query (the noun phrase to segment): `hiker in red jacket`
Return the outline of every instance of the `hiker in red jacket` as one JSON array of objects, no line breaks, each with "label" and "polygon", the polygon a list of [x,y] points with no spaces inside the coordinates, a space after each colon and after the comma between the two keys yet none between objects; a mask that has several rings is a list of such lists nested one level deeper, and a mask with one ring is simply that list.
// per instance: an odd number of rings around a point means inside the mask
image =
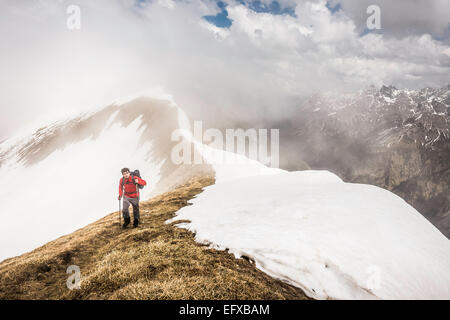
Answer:
[{"label": "hiker in red jacket", "polygon": [[121,171],[123,176],[120,180],[119,187],[119,196],[118,198],[120,201],[123,195],[123,207],[122,214],[123,212],[124,221],[123,228],[127,227],[130,222],[129,208],[130,204],[133,206],[133,216],[134,220],[133,227],[137,227],[139,223],[139,217],[140,219],[139,210],[139,195],[138,184],[142,186],[146,186],[146,181],[142,179],[137,176],[132,176],[128,168],[123,168]]}]

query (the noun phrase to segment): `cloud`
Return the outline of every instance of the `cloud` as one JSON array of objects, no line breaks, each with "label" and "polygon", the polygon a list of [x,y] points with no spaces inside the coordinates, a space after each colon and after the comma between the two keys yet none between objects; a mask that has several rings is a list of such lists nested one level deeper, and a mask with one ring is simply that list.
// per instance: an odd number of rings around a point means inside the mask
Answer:
[{"label": "cloud", "polygon": [[358,1],[346,0],[331,0],[330,3],[333,6],[339,3],[342,9],[355,23],[359,31],[365,30],[367,17],[366,10],[369,5],[379,5],[381,12],[381,21],[383,34],[391,36],[400,37],[415,35],[429,34],[435,37],[442,37],[447,34],[449,37],[448,30],[450,22],[449,16],[450,8],[450,2],[446,0],[438,0],[424,1],[398,0],[394,1],[384,0],[362,0]]},{"label": "cloud", "polygon": [[[227,1],[228,17],[234,21],[229,28],[218,28],[204,20],[204,15],[215,15],[221,11],[214,0],[191,0],[181,1],[161,0],[138,2],[129,0],[67,1],[8,1],[1,2],[0,38],[1,42],[0,76],[2,119],[0,138],[27,123],[55,118],[107,104],[121,97],[158,86],[167,90],[192,119],[204,119],[216,125],[263,117],[283,117],[305,97],[313,92],[325,90],[353,90],[369,85],[393,84],[399,87],[441,86],[448,83],[449,64],[449,46],[426,33],[424,27],[416,28],[414,32],[394,37],[383,34],[370,34],[360,37],[359,20],[351,15],[352,10],[346,2],[342,2],[342,10],[331,14],[324,1],[293,2],[296,15],[277,15],[254,11],[237,1]],[[66,28],[67,6],[74,4],[81,8],[81,30],[71,30]],[[291,6],[291,1],[282,1],[283,6]]]},{"label": "cloud", "polygon": [[[381,16],[383,33],[390,36],[401,37],[412,35],[421,35],[426,33],[438,38],[450,38],[450,20],[448,12],[450,12],[450,2],[446,0],[431,0],[427,1],[411,0],[398,0],[394,1],[388,0],[327,0],[328,7],[338,9],[337,11],[346,15],[354,22],[358,32],[363,32],[366,27],[366,23],[368,16],[366,10],[371,5],[378,5],[381,10]],[[259,0],[257,1],[268,7],[275,2],[279,4],[281,8],[294,8],[298,5],[302,5],[307,1],[299,0]],[[242,2],[250,4],[255,0],[238,0]],[[310,2],[320,3],[323,0],[310,0]],[[230,3],[236,3],[237,0],[226,0]]]}]

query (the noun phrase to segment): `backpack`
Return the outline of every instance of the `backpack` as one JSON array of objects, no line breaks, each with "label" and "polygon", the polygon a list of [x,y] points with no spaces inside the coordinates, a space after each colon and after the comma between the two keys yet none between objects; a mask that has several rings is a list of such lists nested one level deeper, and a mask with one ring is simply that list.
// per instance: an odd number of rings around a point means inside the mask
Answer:
[{"label": "backpack", "polygon": [[[132,171],[130,174],[133,182],[132,182],[134,185],[134,177],[136,176],[142,179],[140,174],[139,170],[135,169],[137,170]],[[143,189],[144,187],[145,186],[139,184],[137,185],[139,189]],[[124,185],[124,180],[122,178],[122,189]],[[125,183],[129,183],[131,182],[127,182]]]},{"label": "backpack", "polygon": [[[133,182],[134,181],[134,177],[136,176],[140,178],[141,179],[142,179],[140,173],[138,169],[134,170],[131,174]],[[143,185],[138,184],[138,188],[141,189],[145,188],[144,187]]]}]

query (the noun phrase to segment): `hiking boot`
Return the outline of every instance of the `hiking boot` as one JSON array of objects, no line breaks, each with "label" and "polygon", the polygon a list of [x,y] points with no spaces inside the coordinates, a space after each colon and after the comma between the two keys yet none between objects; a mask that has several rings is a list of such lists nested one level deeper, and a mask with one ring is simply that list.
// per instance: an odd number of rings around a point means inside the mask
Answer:
[{"label": "hiking boot", "polygon": [[124,223],[122,227],[125,228],[129,225],[130,221],[130,218],[124,218]]},{"label": "hiking boot", "polygon": [[138,227],[139,223],[139,220],[135,219],[133,225],[134,228]]}]

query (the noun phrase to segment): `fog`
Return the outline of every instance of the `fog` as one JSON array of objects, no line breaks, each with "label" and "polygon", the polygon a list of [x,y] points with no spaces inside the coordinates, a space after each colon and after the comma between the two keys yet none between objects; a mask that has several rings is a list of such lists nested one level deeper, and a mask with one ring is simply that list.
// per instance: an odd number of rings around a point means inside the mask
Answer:
[{"label": "fog", "polygon": [[[225,127],[237,122],[257,123],[258,119],[276,119],[285,117],[312,93],[333,90],[351,91],[371,85],[392,84],[401,87],[441,86],[450,80],[450,49],[443,26],[447,17],[433,18],[440,1],[434,1],[430,11],[422,9],[421,26],[398,32],[402,22],[411,24],[411,16],[415,13],[406,11],[397,17],[396,32],[393,25],[389,4],[383,4],[380,18],[387,17],[381,31],[361,35],[361,24],[367,17],[366,8],[342,2],[342,9],[335,12],[328,9],[326,1],[280,1],[282,6],[291,6],[296,15],[277,15],[255,11],[237,1],[227,1],[228,18],[232,20],[230,28],[218,28],[201,17],[219,13],[216,2],[208,0],[174,1],[170,0],[144,1],[119,0],[113,1],[15,1],[7,0],[0,3],[0,51],[1,124],[0,141],[24,127],[37,125],[69,115],[108,104],[125,96],[151,88],[159,87],[170,93],[178,105],[185,110],[192,120],[203,119],[208,126]],[[66,11],[71,4],[80,8],[80,29],[69,30],[66,22],[72,15]]]}]

